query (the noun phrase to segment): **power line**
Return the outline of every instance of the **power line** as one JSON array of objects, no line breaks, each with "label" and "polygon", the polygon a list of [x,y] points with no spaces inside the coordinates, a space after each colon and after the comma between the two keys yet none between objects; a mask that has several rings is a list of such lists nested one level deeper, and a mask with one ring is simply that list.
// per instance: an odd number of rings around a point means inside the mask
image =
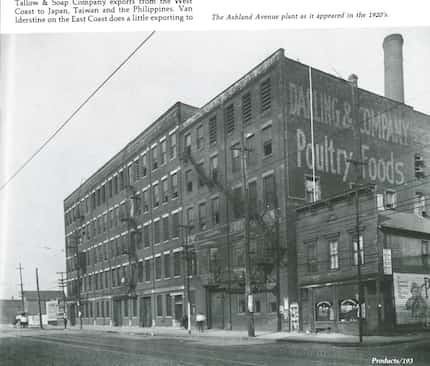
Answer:
[{"label": "power line", "polygon": [[71,114],[65,121],[61,123],[59,127],[44,141],[40,147],[36,149],[36,150],[0,187],[0,191],[2,191],[34,158],[55,138],[62,129],[64,129],[75,116],[110,80],[144,45],[155,33],[155,31],[152,31],[121,63],[92,91],[89,95]]}]

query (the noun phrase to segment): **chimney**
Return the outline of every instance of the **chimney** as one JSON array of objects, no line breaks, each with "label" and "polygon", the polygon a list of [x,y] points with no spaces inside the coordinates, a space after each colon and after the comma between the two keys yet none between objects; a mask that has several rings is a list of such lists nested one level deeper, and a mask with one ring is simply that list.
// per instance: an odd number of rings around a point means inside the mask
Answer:
[{"label": "chimney", "polygon": [[399,102],[404,103],[404,91],[403,68],[403,54],[402,50],[403,44],[403,38],[401,34],[391,34],[385,38],[383,43],[384,55],[384,86],[385,96]]}]

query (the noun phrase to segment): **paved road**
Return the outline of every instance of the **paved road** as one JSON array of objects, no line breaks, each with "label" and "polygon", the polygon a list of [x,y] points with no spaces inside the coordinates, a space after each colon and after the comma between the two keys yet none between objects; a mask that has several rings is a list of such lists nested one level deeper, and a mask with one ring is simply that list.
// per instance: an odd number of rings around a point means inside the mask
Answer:
[{"label": "paved road", "polygon": [[358,348],[316,344],[280,343],[258,340],[231,340],[208,337],[197,339],[187,339],[187,337],[173,337],[149,336],[141,334],[124,334],[86,331],[30,330],[11,330],[2,333],[0,340],[0,366],[19,365],[50,365],[54,366],[73,365],[110,366],[110,365],[169,366],[230,365],[234,366],[289,365],[376,365],[378,360],[399,360],[398,364],[421,365],[430,365],[430,352],[426,341],[386,346]]}]

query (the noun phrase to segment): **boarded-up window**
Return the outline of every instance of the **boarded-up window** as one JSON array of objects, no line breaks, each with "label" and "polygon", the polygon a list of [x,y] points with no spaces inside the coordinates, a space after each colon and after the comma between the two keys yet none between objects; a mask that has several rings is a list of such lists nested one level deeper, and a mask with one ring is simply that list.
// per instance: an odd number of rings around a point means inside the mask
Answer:
[{"label": "boarded-up window", "polygon": [[234,106],[233,104],[229,104],[224,110],[224,125],[226,133],[231,133],[233,132],[235,127],[234,124]]},{"label": "boarded-up window", "polygon": [[215,143],[217,139],[217,120],[216,116],[214,116],[209,119],[209,143]]},{"label": "boarded-up window", "polygon": [[271,91],[271,82],[270,78],[262,82],[260,86],[260,105],[261,109],[260,109],[262,113],[270,109],[271,107],[272,92]]},{"label": "boarded-up window", "polygon": [[242,115],[243,123],[245,124],[250,122],[252,118],[252,111],[251,94],[248,92],[242,96]]}]

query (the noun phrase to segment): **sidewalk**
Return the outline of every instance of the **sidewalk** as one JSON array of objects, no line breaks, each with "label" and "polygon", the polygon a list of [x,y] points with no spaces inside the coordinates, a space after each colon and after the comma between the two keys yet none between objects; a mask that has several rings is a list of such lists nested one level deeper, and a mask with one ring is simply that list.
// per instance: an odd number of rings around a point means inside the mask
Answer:
[{"label": "sidewalk", "polygon": [[384,336],[364,336],[362,345],[359,344],[358,336],[338,333],[326,333],[310,334],[299,332],[282,332],[256,331],[256,338],[248,337],[247,330],[234,330],[210,329],[200,333],[196,328],[192,328],[190,336],[186,330],[182,328],[164,327],[153,327],[149,328],[122,326],[123,327],[95,326],[84,325],[83,330],[79,330],[79,326],[68,327],[72,330],[81,331],[98,331],[110,333],[116,333],[147,336],[159,336],[189,338],[193,339],[206,338],[236,340],[242,342],[248,341],[269,342],[280,342],[330,344],[340,346],[369,346],[388,345],[400,343],[412,342],[426,339],[430,340],[430,332],[403,334]]}]

